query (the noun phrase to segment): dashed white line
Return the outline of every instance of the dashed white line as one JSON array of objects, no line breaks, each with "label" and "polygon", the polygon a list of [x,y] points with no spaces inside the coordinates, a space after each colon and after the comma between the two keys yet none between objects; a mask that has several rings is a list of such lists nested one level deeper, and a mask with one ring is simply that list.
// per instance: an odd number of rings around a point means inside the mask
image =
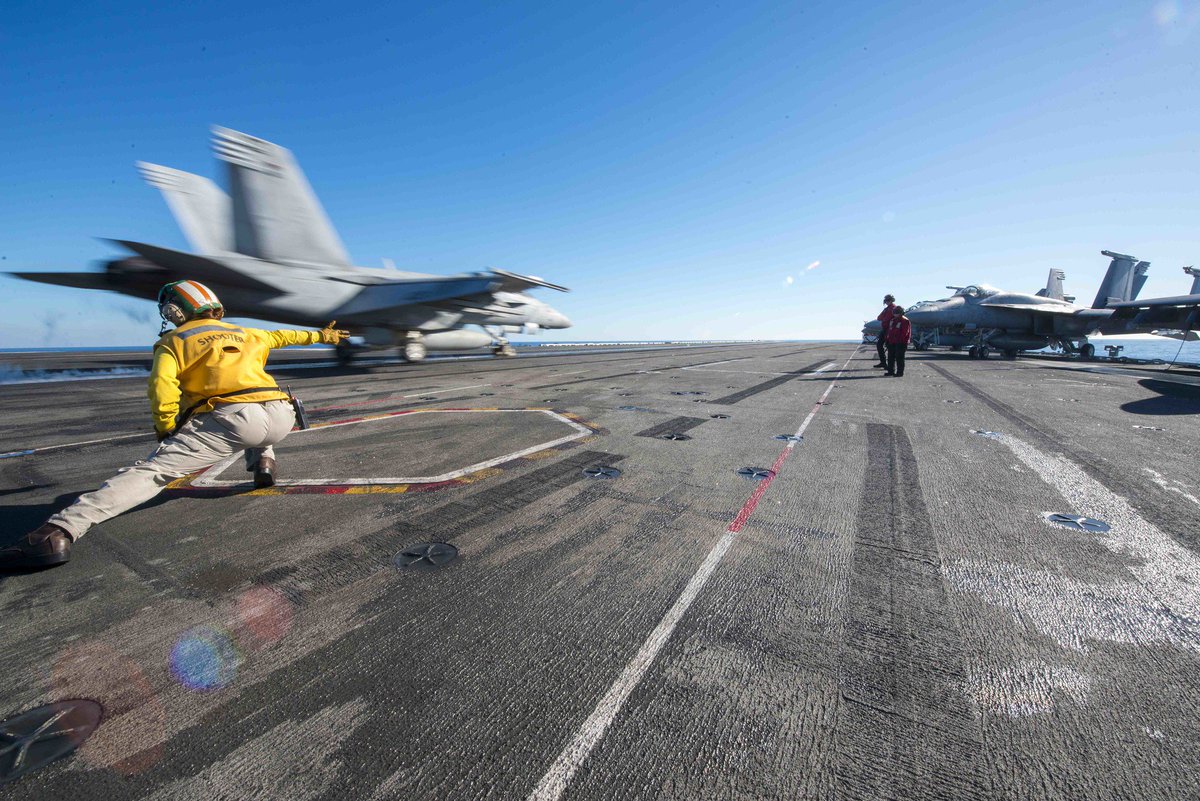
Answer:
[{"label": "dashed white line", "polygon": [[[611,725],[632,692],[640,682],[686,612],[704,587],[731,546],[740,526],[765,488],[760,486],[736,518],[706,556],[676,601],[646,639],[634,658],[627,664],[616,681],[604,695],[528,797],[529,801],[556,801],[561,798],[572,778]],[[849,357],[797,430],[796,435],[801,437],[849,363]],[[776,466],[795,448],[796,442],[789,442],[778,460]],[[833,367],[832,363],[813,373]]]}]

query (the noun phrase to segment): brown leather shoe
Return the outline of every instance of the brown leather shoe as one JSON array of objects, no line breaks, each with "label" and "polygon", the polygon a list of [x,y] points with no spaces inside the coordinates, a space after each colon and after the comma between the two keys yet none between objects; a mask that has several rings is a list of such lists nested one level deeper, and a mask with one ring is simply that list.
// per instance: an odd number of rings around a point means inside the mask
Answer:
[{"label": "brown leather shoe", "polygon": [[46,523],[28,534],[14,545],[0,550],[0,568],[21,568],[46,567],[62,564],[70,560],[72,540],[68,532],[55,525]]},{"label": "brown leather shoe", "polygon": [[275,482],[275,477],[276,463],[274,459],[266,456],[260,458],[258,463],[254,471],[253,480],[255,488],[266,488],[274,486]]}]

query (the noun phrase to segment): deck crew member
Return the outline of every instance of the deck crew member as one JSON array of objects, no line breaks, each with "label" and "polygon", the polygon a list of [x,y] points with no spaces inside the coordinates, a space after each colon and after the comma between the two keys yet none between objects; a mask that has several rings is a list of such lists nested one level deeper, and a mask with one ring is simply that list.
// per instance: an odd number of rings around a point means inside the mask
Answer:
[{"label": "deck crew member", "polygon": [[273,486],[276,466],[273,447],[291,432],[296,417],[288,396],[264,370],[271,349],[297,345],[336,344],[349,335],[332,324],[319,332],[293,330],[265,331],[221,322],[225,310],[216,295],[200,282],[188,280],[166,284],[157,296],[161,317],[176,328],[161,335],[154,348],[148,392],[159,446],[148,458],[122,470],[96,490],[83,495],[11,547],[0,550],[0,568],[51,566],[69,561],[72,544],[92,526],[120,514],[154,497],[171,481],[211,465],[238,452],[245,451],[247,470],[253,472],[255,487]]},{"label": "deck crew member", "polygon": [[885,375],[899,377],[904,376],[906,350],[911,341],[911,321],[906,317],[904,307],[894,306],[892,316],[886,327],[887,367]]},{"label": "deck crew member", "polygon": [[894,312],[895,304],[895,299],[893,295],[888,294],[884,296],[885,309],[878,315],[877,319],[881,324],[880,334],[878,335],[876,344],[879,362],[874,366],[878,368],[887,368],[886,343],[886,335],[889,323]]}]

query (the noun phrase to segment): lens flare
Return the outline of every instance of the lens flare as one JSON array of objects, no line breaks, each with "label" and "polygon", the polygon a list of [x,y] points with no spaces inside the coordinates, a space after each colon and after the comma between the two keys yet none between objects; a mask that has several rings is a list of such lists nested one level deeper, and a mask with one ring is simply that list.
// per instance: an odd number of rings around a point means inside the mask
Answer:
[{"label": "lens flare", "polygon": [[241,657],[228,634],[222,630],[207,626],[201,626],[189,630],[183,634],[173,647],[169,659],[171,672],[179,682],[189,689],[206,691],[224,688],[233,681],[241,662]]},{"label": "lens flare", "polygon": [[280,592],[270,586],[257,586],[243,592],[236,600],[236,628],[239,644],[250,650],[257,650],[274,644],[284,637],[290,630],[293,620],[293,603]]}]

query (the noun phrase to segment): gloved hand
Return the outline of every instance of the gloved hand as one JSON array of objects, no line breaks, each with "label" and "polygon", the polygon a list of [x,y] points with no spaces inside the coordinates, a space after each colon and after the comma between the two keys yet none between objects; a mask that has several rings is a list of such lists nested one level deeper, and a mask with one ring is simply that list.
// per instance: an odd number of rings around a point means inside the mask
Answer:
[{"label": "gloved hand", "polygon": [[348,330],[335,329],[336,319],[320,330],[321,342],[324,344],[331,344],[335,345],[339,344],[342,340],[347,339],[350,335]]}]

